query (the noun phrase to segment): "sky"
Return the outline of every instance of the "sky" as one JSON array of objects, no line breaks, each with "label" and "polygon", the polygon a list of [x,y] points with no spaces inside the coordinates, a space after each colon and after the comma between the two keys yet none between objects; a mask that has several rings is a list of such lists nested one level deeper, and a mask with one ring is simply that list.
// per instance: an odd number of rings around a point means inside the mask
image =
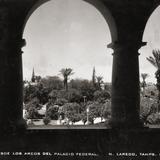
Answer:
[{"label": "sky", "polygon": [[[26,39],[27,45],[23,49],[24,52],[23,57],[23,75],[24,79],[29,80],[31,79],[33,67],[35,71],[35,74],[43,77],[48,76],[61,76],[59,71],[63,68],[72,68],[74,72],[71,78],[76,78],[91,79],[92,77],[93,67],[95,66],[97,76],[103,76],[105,82],[111,82],[112,62],[112,50],[107,48],[107,46],[111,41],[111,37],[108,25],[104,18],[98,10],[94,7],[86,2],[79,0],[53,0],[44,4],[35,11],[31,16],[26,24],[23,37]],[[140,58],[140,73],[149,73],[149,77],[147,78],[147,82],[151,82],[155,83],[154,73],[156,70],[145,58],[152,55],[152,50],[156,48],[160,48],[160,30],[159,32],[160,24],[159,18],[160,12],[160,8],[156,8],[158,9],[153,13],[148,22],[144,34],[143,41],[148,42],[146,47],[143,47],[139,52],[141,53]]]},{"label": "sky", "polygon": [[152,56],[152,53],[153,49],[160,49],[160,22],[159,18],[160,14],[160,7],[158,7],[152,14],[149,19],[147,24],[146,25],[146,29],[145,27],[143,38],[143,42],[147,42],[147,45],[143,47],[139,50],[140,54],[139,60],[140,68],[140,75],[141,73],[145,73],[149,74],[148,78],[145,80],[148,82],[156,83],[155,72],[156,72],[156,68],[152,65],[146,60],[146,57]]}]

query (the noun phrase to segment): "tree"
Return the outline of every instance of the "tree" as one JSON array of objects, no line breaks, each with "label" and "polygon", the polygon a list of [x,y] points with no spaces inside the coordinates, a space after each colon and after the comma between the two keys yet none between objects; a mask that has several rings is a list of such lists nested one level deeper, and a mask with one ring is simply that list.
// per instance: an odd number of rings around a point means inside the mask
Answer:
[{"label": "tree", "polygon": [[147,123],[154,125],[159,125],[160,123],[160,115],[157,111],[157,113],[150,114],[147,119]]},{"label": "tree", "polygon": [[59,90],[63,89],[63,81],[57,76],[48,76],[44,78],[41,80],[41,82],[45,88],[49,88],[51,90]]},{"label": "tree", "polygon": [[95,91],[96,90],[94,86],[93,88],[93,85],[91,81],[86,80],[82,80],[80,87],[80,91],[82,95],[82,96],[86,96],[86,100],[88,101],[92,101],[94,96],[93,94]]},{"label": "tree", "polygon": [[46,117],[48,117],[53,120],[58,120],[59,115],[58,110],[59,110],[59,106],[57,105],[52,105],[54,106],[49,106],[46,113]]},{"label": "tree", "polygon": [[84,79],[80,79],[76,78],[77,79],[73,79],[69,82],[69,86],[71,89],[75,89],[80,90],[83,80]]},{"label": "tree", "polygon": [[73,75],[74,74],[72,69],[70,68],[64,68],[60,70],[60,72],[62,75],[64,79],[63,81],[65,90],[68,91],[68,82],[69,76]]},{"label": "tree", "polygon": [[48,117],[44,117],[43,120],[43,121],[46,126],[49,122],[50,124],[51,119]]},{"label": "tree", "polygon": [[53,101],[54,103],[58,97],[58,91],[56,90],[52,90],[49,94],[49,99]]},{"label": "tree", "polygon": [[73,103],[74,102],[78,103],[83,102],[83,97],[80,91],[75,89],[70,89],[67,93],[67,98],[69,102]]},{"label": "tree", "polygon": [[101,85],[103,82],[103,77],[101,76],[96,76],[97,83],[97,87],[100,91],[101,89]]},{"label": "tree", "polygon": [[26,86],[25,86],[23,91],[24,93],[24,103],[28,103],[29,102],[34,98],[36,97],[37,88],[38,87],[30,84]]},{"label": "tree", "polygon": [[55,105],[62,106],[66,103],[68,103],[68,100],[64,98],[57,98],[55,102],[54,103]]},{"label": "tree", "polygon": [[33,106],[35,105],[31,106],[30,107],[28,110],[28,114],[27,118],[30,119],[35,119],[39,118],[38,110]]},{"label": "tree", "polygon": [[34,98],[29,101],[29,102],[25,104],[25,109],[27,110],[32,106],[34,105],[34,109],[35,108],[38,110],[42,108],[42,105],[39,104],[39,99],[36,97],[34,97]]},{"label": "tree", "polygon": [[68,118],[68,120],[72,122],[76,122],[80,120],[81,118],[81,114],[79,113],[80,109],[80,105],[77,103],[68,103],[64,104],[64,105],[62,109],[62,113],[63,112],[66,118]]},{"label": "tree", "polygon": [[24,87],[24,103],[27,103],[31,101],[32,99],[37,98],[38,98],[40,104],[46,104],[44,103],[48,102],[49,97],[48,94],[49,96],[49,91],[51,91],[47,88],[43,87],[43,84],[39,83],[40,84],[34,85],[29,84],[28,86]]},{"label": "tree", "polygon": [[143,73],[141,74],[142,80],[142,81],[141,85],[143,89],[143,95],[145,95],[145,93],[146,81],[145,81],[148,76],[148,74],[147,73]]},{"label": "tree", "polygon": [[143,122],[144,123],[146,124],[151,122],[152,120],[151,115],[156,113],[157,109],[157,105],[154,100],[154,99],[146,97],[141,97],[140,106],[140,117]]},{"label": "tree", "polygon": [[148,61],[155,67],[156,67],[157,71],[155,72],[155,76],[157,80],[156,87],[157,85],[158,93],[158,105],[160,101],[160,50],[153,50],[152,52],[153,56],[152,58],[152,56],[148,57],[147,58]]},{"label": "tree", "polygon": [[42,78],[41,76],[35,76],[35,79],[37,83],[40,83]]},{"label": "tree", "polygon": [[37,90],[36,95],[40,102],[40,104],[44,104],[48,102],[49,98],[49,94],[50,90],[49,89],[44,87],[42,83],[41,83],[37,85]]},{"label": "tree", "polygon": [[95,118],[100,117],[101,117],[101,120],[103,115],[102,112],[103,114],[103,109],[104,107],[102,103],[96,102],[94,102],[89,104],[85,107],[88,108],[89,108],[89,112],[88,117],[89,115],[89,120],[93,125]]},{"label": "tree", "polygon": [[105,103],[106,101],[107,100],[111,98],[110,93],[106,90],[98,90],[94,92],[94,100],[99,102],[100,103]]},{"label": "tree", "polygon": [[30,100],[26,105],[25,103],[25,108],[27,112],[27,119],[34,119],[41,118],[41,116],[38,112],[38,109],[39,111],[42,107],[43,106],[39,104],[39,99],[36,97],[34,97],[34,98]]}]

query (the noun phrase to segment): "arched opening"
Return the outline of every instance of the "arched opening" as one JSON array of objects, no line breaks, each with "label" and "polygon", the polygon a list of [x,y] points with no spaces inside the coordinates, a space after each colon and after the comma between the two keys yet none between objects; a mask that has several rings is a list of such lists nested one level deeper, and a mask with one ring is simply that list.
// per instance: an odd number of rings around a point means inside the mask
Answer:
[{"label": "arched opening", "polygon": [[[110,51],[107,47],[107,44],[111,43],[111,38],[110,31],[105,19],[97,9],[88,3],[81,0],[60,0],[56,1],[51,1],[44,4],[35,11],[29,19],[26,25],[23,36],[26,40],[27,44],[24,49],[23,60],[23,75],[25,83],[25,87],[24,90],[25,94],[24,98],[25,108],[31,114],[29,119],[40,119],[36,117],[37,111],[42,113],[41,121],[50,119],[52,125],[61,124],[66,124],[65,119],[69,119],[71,123],[80,124],[84,121],[90,121],[99,123],[104,122],[104,116],[109,117],[110,111],[110,96],[111,76],[112,56]],[[67,90],[63,83],[65,78],[62,72],[63,69],[72,69],[73,72],[67,82]],[[113,35],[112,39],[115,38]]]},{"label": "arched opening", "polygon": [[[158,56],[155,57],[153,54],[153,50],[157,50],[156,51],[160,50],[160,29],[159,31],[160,25],[159,19],[160,11],[160,7],[158,7],[153,13],[150,17],[146,25],[146,26],[143,37],[143,42],[147,42],[147,45],[140,50],[140,72],[141,92],[141,116],[144,121],[145,124],[149,125],[149,127],[158,127],[159,125],[159,118],[160,120],[159,111],[159,103],[157,83],[157,79],[155,74],[159,67],[157,66],[158,67],[154,66],[159,63]],[[154,65],[151,61],[155,59],[156,58],[155,64]],[[151,60],[146,60],[149,59]]]}]

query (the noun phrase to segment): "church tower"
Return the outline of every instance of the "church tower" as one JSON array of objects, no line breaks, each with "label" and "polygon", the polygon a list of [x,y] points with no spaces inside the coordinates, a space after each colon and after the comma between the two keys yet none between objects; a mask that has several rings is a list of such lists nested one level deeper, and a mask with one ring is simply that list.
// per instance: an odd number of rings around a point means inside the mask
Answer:
[{"label": "church tower", "polygon": [[95,65],[93,68],[92,81],[94,87],[96,84],[96,77],[95,73],[96,75],[95,67]]},{"label": "church tower", "polygon": [[31,81],[33,83],[35,83],[36,78],[35,77],[34,68],[33,68]]}]

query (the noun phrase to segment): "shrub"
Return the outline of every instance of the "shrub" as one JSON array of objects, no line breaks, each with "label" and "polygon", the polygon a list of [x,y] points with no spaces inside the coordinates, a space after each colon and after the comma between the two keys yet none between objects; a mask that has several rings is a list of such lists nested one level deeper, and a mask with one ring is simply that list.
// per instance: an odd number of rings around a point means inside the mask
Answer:
[{"label": "shrub", "polygon": [[59,112],[58,114],[59,106],[57,105],[53,105],[55,106],[49,106],[49,108],[48,108],[46,113],[47,117],[48,117],[53,120],[57,120],[58,118],[58,116]]},{"label": "shrub", "polygon": [[160,124],[160,114],[158,113],[154,113],[150,115],[149,115],[147,119],[147,122],[150,124],[155,124],[153,125],[157,124]]},{"label": "shrub", "polygon": [[111,117],[111,101],[107,101],[104,105],[103,116],[105,119],[110,119]]},{"label": "shrub", "polygon": [[66,100],[70,103],[76,102],[77,103],[83,102],[83,97],[80,91],[76,89],[69,89],[67,93],[65,90],[63,90],[59,91],[57,95],[57,98],[61,99],[65,99]]},{"label": "shrub", "polygon": [[77,103],[67,103],[63,106],[62,111],[65,115],[65,117],[66,117],[70,120],[68,121],[75,122],[76,122],[80,120],[81,119],[80,110],[80,105]]},{"label": "shrub", "polygon": [[34,106],[30,106],[30,108],[28,110],[27,119],[37,119],[39,116],[38,111]]},{"label": "shrub", "polygon": [[57,98],[54,104],[59,106],[63,106],[65,104],[69,102],[64,98]]},{"label": "shrub", "polygon": [[44,117],[43,119],[43,123],[46,125],[52,120],[48,117]]},{"label": "shrub", "polygon": [[98,117],[101,117],[102,119],[103,115],[104,105],[103,104],[98,102],[99,101],[94,101],[96,102],[89,103],[87,104],[86,109],[88,108],[89,110],[88,117],[89,115],[89,121],[93,124],[95,119]]},{"label": "shrub", "polygon": [[[152,123],[152,121],[151,119],[156,119],[152,117],[154,117],[152,114],[156,113],[157,109],[157,103],[155,103],[155,100],[151,98],[145,97],[141,97],[140,108],[140,116],[141,120],[145,123]],[[148,118],[151,114],[152,115],[149,119],[149,120],[148,122]],[[156,120],[153,120],[154,121]]]},{"label": "shrub", "polygon": [[98,90],[94,92],[94,100],[101,102],[102,100],[102,103],[106,101],[104,100],[110,99],[110,93],[108,91],[104,90]]},{"label": "shrub", "polygon": [[[82,113],[81,116],[81,120],[83,121],[84,125],[86,124],[87,120],[87,112],[86,111]],[[91,111],[88,116],[89,116],[89,122],[92,124],[94,124],[94,118],[95,118],[93,113]]]}]

